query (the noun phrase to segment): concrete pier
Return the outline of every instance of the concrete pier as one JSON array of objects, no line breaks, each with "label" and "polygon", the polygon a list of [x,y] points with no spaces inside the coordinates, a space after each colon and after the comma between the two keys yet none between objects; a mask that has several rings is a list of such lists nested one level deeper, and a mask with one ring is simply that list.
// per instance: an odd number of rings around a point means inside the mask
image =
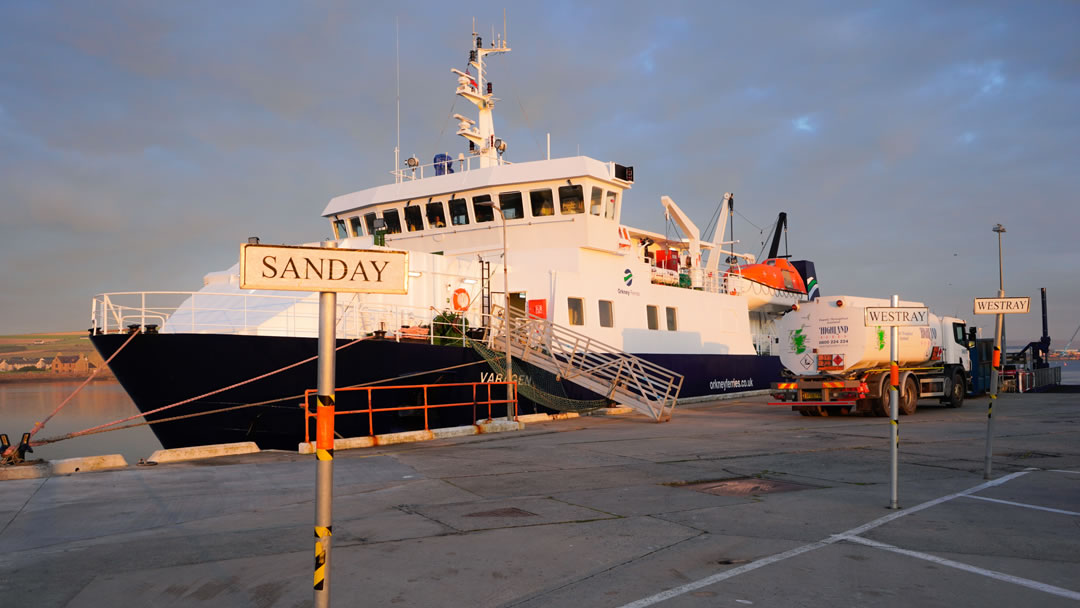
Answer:
[{"label": "concrete pier", "polygon": [[[573,418],[534,424],[514,433],[480,434],[338,452],[335,457],[333,599],[340,606],[690,607],[703,606],[1077,606],[1080,593],[1080,394],[1004,395],[995,403],[994,480],[982,480],[986,400],[970,400],[959,411],[921,402],[918,414],[901,418],[898,511],[889,510],[889,423],[885,418],[809,418],[755,398],[681,407],[669,423],[658,424],[638,415]],[[0,599],[15,606],[310,606],[315,458],[286,452],[262,452],[146,467],[0,482]]]}]

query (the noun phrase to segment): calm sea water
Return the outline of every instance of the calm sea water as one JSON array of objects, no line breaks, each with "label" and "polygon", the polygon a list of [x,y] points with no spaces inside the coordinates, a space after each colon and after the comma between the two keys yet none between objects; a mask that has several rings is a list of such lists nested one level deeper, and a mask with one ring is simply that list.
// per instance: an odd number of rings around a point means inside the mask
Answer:
[{"label": "calm sea water", "polygon": [[[138,410],[118,382],[95,381],[85,387],[35,436],[35,440],[52,437],[88,428],[137,414]],[[12,442],[17,442],[23,433],[29,431],[36,421],[41,421],[79,386],[80,382],[57,382],[53,383],[0,383],[0,433],[6,433]],[[120,453],[131,465],[162,447],[147,425],[134,428],[86,436],[37,447],[28,457],[52,460],[72,457]],[[141,422],[141,418],[131,422]]]}]

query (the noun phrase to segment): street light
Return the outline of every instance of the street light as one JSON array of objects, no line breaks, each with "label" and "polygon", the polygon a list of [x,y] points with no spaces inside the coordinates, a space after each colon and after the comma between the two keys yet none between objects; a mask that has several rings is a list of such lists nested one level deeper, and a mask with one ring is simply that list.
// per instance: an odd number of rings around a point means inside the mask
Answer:
[{"label": "street light", "polygon": [[[506,221],[505,214],[500,205],[496,206],[494,201],[484,201],[475,204],[479,206],[490,206],[493,210],[498,209],[502,227],[502,236],[504,287],[504,318],[506,370],[504,380],[508,382],[512,381],[512,373],[510,339],[510,308],[508,274],[508,259],[507,250],[508,244],[506,230]],[[509,402],[507,408],[507,421],[514,419],[513,418]]]},{"label": "street light", "polygon": [[[1003,323],[1004,314],[998,313],[996,322],[994,354],[992,362],[990,390],[991,394],[991,399],[988,405],[986,451],[984,459],[984,479],[990,479],[991,474],[992,458],[993,418],[992,413],[993,403],[999,390],[1000,376],[999,371],[1001,367],[1003,355],[1002,345]],[[1000,224],[995,224],[991,230],[998,234],[999,256],[999,287],[998,298],[1004,297],[1002,242],[1002,234],[1006,232],[1005,228]]]}]

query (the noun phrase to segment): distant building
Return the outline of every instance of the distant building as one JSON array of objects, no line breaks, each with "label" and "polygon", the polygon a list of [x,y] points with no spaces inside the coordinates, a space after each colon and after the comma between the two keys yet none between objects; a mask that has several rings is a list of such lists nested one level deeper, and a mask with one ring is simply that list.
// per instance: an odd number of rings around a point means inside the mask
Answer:
[{"label": "distant building", "polygon": [[54,373],[74,375],[87,374],[93,366],[85,355],[64,355],[58,354],[53,359],[49,367],[50,371]]},{"label": "distant building", "polygon": [[9,357],[4,359],[0,359],[0,372],[7,372],[16,371],[30,367],[43,370],[49,367],[49,363],[46,362],[44,358],[35,359],[22,357]]}]

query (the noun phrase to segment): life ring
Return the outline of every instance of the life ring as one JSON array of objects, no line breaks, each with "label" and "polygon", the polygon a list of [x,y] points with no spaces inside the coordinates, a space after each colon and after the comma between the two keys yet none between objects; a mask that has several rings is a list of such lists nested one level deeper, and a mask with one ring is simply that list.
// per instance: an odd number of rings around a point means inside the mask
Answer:
[{"label": "life ring", "polygon": [[453,292],[452,301],[454,309],[459,312],[467,310],[470,304],[470,297],[467,291],[463,288],[458,288]]}]

